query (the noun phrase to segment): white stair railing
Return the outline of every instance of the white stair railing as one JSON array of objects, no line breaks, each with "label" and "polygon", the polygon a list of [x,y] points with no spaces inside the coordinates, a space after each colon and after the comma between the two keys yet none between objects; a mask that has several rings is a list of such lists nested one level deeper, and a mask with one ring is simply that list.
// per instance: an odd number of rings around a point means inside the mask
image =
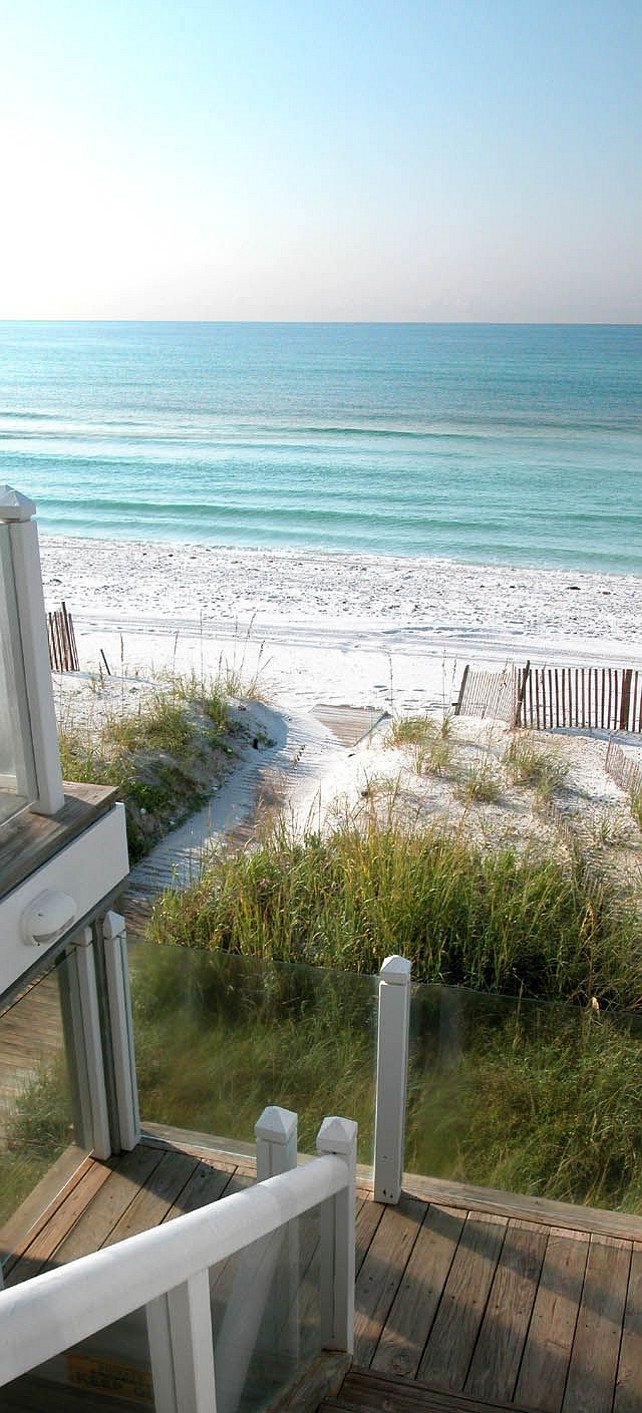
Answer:
[{"label": "white stair railing", "polygon": [[356,1143],[357,1125],[348,1119],[325,1119],[318,1134],[319,1157],[291,1171],[284,1171],[252,1187],[43,1274],[0,1292],[0,1329],[2,1333],[1,1386],[17,1378],[136,1311],[146,1306],[155,1397],[161,1413],[212,1413],[217,1405],[208,1270],[283,1228],[319,1204],[323,1204],[321,1271],[322,1342],[327,1346],[353,1353]]}]

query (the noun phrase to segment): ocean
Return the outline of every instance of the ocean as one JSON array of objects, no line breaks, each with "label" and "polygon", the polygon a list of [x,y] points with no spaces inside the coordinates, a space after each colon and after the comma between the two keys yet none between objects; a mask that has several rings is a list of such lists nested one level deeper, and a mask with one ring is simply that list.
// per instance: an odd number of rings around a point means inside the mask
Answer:
[{"label": "ocean", "polygon": [[642,574],[642,326],[555,326],[0,322],[0,445],[3,479],[37,500],[41,534],[432,557],[468,562],[557,567]]}]

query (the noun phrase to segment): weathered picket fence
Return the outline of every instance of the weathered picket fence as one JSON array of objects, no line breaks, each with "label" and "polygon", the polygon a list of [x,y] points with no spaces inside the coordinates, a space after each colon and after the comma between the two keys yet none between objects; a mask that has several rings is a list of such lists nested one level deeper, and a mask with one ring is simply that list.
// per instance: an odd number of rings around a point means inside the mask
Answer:
[{"label": "weathered picket fence", "polygon": [[620,788],[632,795],[642,795],[642,768],[629,756],[625,752],[619,744],[611,740],[608,747],[605,764],[605,770]]},{"label": "weathered picket fence", "polygon": [[75,672],[79,670],[79,663],[72,617],[63,601],[60,610],[47,613],[47,622],[50,663],[52,670],[59,672]]},{"label": "weathered picket fence", "polygon": [[468,664],[464,669],[458,699],[455,705],[455,715],[465,715],[483,718],[489,717],[508,721],[512,723],[515,712],[516,672],[515,667],[508,667],[501,672],[471,670]]},{"label": "weathered picket fence", "polygon": [[465,670],[454,714],[495,717],[506,721],[512,726],[539,729],[575,728],[642,733],[642,673],[634,668],[533,666],[529,662],[523,668],[509,667],[498,673]]}]

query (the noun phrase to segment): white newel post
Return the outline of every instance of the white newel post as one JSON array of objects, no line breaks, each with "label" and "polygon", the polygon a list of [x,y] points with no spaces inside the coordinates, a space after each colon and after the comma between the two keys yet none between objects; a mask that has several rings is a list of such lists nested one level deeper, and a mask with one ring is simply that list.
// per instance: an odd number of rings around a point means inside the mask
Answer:
[{"label": "white newel post", "polygon": [[123,916],[113,911],[108,911],[102,919],[101,927],[103,942],[109,1009],[109,1021],[120,1144],[123,1149],[132,1150],[140,1140],[140,1127],[129,979],[125,920]]},{"label": "white newel post", "polygon": [[411,991],[411,962],[394,954],[385,959],[380,970],[379,993],[375,1131],[374,1194],[376,1202],[397,1204],[401,1193],[403,1172]]},{"label": "white newel post", "polygon": [[297,1113],[278,1106],[269,1106],[265,1108],[255,1126],[257,1181],[262,1181],[281,1173],[293,1170],[297,1165],[297,1134],[298,1128]]},{"label": "white newel post", "polygon": [[33,517],[37,511],[34,502],[7,486],[0,488],[0,522],[8,524],[21,652],[23,661],[28,717],[36,779],[37,797],[32,806],[35,811],[47,815],[54,815],[63,807],[64,799],[50,665],[37,530]]},{"label": "white newel post", "polygon": [[357,1123],[343,1118],[332,1116],[324,1119],[317,1137],[318,1155],[333,1154],[342,1158],[348,1170],[348,1186],[336,1196],[321,1206],[321,1314],[323,1341],[326,1348],[353,1354],[354,1346],[355,1252]]}]

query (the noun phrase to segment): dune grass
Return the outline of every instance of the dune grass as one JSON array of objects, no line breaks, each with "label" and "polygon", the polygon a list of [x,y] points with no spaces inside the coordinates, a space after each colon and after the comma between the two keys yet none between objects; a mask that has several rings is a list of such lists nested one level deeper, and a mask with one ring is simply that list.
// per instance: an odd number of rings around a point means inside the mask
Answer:
[{"label": "dune grass", "polygon": [[173,676],[144,698],[136,712],[111,712],[95,721],[63,723],[59,729],[59,745],[64,779],[116,786],[125,805],[130,862],[135,864],[167,830],[208,799],[213,781],[217,780],[216,758],[234,754],[231,739],[236,731],[222,684],[208,683],[194,676]]},{"label": "dune grass", "polygon": [[364,973],[376,972],[387,953],[400,952],[412,960],[415,979],[483,990],[588,1004],[593,995],[604,1005],[625,1009],[642,1005],[641,939],[637,914],[606,884],[588,880],[576,859],[539,851],[520,852],[509,846],[486,850],[468,841],[463,829],[413,829],[394,819],[381,826],[372,814],[365,823],[348,820],[326,837],[311,833],[303,840],[292,840],[281,822],[273,825],[252,853],[215,856],[185,893],[165,893],[154,909],[149,937],[185,946],[228,950],[267,959],[345,968]]}]

